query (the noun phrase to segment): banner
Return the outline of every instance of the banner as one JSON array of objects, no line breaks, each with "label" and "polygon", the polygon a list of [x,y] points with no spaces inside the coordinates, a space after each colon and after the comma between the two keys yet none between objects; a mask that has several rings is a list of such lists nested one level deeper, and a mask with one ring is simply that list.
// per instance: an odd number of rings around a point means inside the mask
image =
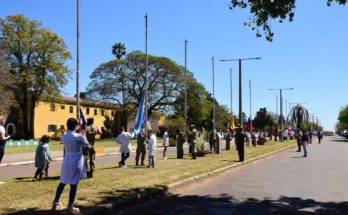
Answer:
[{"label": "banner", "polygon": [[87,123],[86,122],[85,118],[82,111],[82,109],[80,106],[80,120],[79,124],[80,122],[80,127],[85,128],[86,128]]},{"label": "banner", "polygon": [[137,135],[141,131],[143,123],[145,119],[145,107],[144,102],[145,98],[144,100],[145,95],[143,94],[140,102],[139,105],[137,113],[135,126],[134,131],[135,134]]}]

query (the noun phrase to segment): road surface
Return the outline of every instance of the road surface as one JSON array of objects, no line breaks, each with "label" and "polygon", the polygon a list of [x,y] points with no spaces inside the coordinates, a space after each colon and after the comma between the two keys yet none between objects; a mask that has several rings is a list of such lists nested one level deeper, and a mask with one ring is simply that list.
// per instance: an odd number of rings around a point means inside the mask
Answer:
[{"label": "road surface", "polygon": [[154,200],[129,207],[119,209],[118,214],[136,214],[140,211],[144,214],[243,214],[263,215],[270,214],[326,214],[330,215],[337,214],[348,214],[348,140],[338,137],[325,137],[322,144],[317,144],[316,140],[309,146],[308,157],[304,158],[302,153],[296,152],[296,148],[290,149],[269,158],[257,161],[249,165],[228,171],[221,175],[191,185],[185,186],[171,193],[159,200]]}]

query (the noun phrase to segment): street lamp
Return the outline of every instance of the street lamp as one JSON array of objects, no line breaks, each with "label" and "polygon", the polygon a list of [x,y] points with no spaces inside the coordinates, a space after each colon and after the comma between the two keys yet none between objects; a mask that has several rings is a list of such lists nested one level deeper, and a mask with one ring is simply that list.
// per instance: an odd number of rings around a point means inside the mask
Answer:
[{"label": "street lamp", "polygon": [[187,126],[187,42],[188,42],[185,38],[185,101],[183,102],[185,102],[184,106],[185,104],[184,113],[185,111],[184,116],[185,114],[184,119],[185,132],[187,132],[188,131]]},{"label": "street lamp", "polygon": [[261,57],[258,57],[254,58],[248,58],[230,59],[223,59],[219,60],[222,62],[233,61],[238,61],[239,63],[239,123],[241,127],[243,127],[242,110],[242,61],[251,60],[258,60],[262,59]]},{"label": "street lamp", "polygon": [[280,92],[280,113],[281,129],[281,141],[283,141],[283,134],[282,136],[284,123],[283,120],[283,101],[282,94],[282,90],[293,90],[293,88],[280,88],[278,89],[267,89],[270,90],[279,90]]}]

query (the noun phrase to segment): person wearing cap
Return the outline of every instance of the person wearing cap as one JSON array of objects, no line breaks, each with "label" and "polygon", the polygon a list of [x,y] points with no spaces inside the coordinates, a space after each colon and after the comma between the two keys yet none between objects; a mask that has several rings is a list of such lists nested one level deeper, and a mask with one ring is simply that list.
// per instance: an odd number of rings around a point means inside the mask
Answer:
[{"label": "person wearing cap", "polygon": [[197,136],[197,132],[195,128],[195,125],[190,125],[189,131],[188,134],[188,142],[190,146],[191,151],[192,159],[196,159],[196,150]]},{"label": "person wearing cap", "polygon": [[4,118],[2,117],[0,117],[0,164],[3,158],[5,149],[6,141],[11,137],[10,135],[6,135],[6,132],[4,126],[3,127],[4,122]]},{"label": "person wearing cap", "polygon": [[244,130],[239,126],[241,125],[237,125],[235,129],[236,132],[235,137],[235,142],[238,153],[239,159],[240,162],[244,162],[244,143],[247,138],[247,137],[242,131]]},{"label": "person wearing cap", "polygon": [[93,178],[93,174],[95,167],[95,158],[96,152],[94,147],[95,141],[95,136],[102,133],[98,128],[98,127],[94,125],[94,118],[89,118],[88,120],[87,118],[86,136],[88,141],[90,145],[88,147],[84,147],[83,149],[83,153],[85,157],[85,160],[87,172],[87,178]]}]

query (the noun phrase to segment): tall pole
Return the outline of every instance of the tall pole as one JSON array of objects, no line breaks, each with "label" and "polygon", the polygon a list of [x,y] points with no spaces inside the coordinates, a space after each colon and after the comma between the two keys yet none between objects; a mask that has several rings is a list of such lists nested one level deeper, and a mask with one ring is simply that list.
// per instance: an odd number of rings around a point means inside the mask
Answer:
[{"label": "tall pole", "polygon": [[185,93],[184,91],[185,95],[185,102],[184,106],[185,104],[184,111],[185,111],[184,122],[185,133],[186,133],[188,129],[187,128],[187,42],[188,42],[185,38]]},{"label": "tall pole", "polygon": [[242,61],[241,59],[237,60],[239,61],[239,123],[241,127],[243,127],[242,110]]},{"label": "tall pole", "polygon": [[148,130],[147,126],[148,118],[148,16],[146,12],[145,19],[145,62],[145,72],[146,80],[145,89],[146,87],[145,94],[145,123],[145,135],[147,138],[148,134]]},{"label": "tall pole", "polygon": [[[216,117],[215,113],[216,115],[215,110],[215,87],[214,83],[215,85],[214,81],[215,83],[214,70],[214,57],[212,57],[212,72],[213,88],[213,132],[215,132],[215,123]],[[215,138],[215,134],[213,133],[214,134],[214,138]]]},{"label": "tall pole", "polygon": [[249,90],[250,104],[250,134],[252,131],[252,99],[251,86],[251,82],[249,79]]},{"label": "tall pole", "polygon": [[[231,117],[234,117],[233,114],[232,99],[232,68],[230,68],[230,107]],[[229,126],[232,127],[232,125]]]},{"label": "tall pole", "polygon": [[288,105],[287,100],[285,100],[286,109],[286,113],[285,114],[286,118],[285,121],[287,125],[288,111]]},{"label": "tall pole", "polygon": [[279,115],[278,108],[278,94],[276,94],[276,109],[277,121],[279,120],[279,116],[278,113]]},{"label": "tall pole", "polygon": [[80,97],[80,90],[79,75],[80,71],[79,70],[79,62],[80,54],[79,56],[80,42],[80,0],[77,0],[77,49],[76,66],[76,117],[80,122]]},{"label": "tall pole", "polygon": [[280,89],[280,112],[281,128],[281,141],[283,141],[283,104],[282,93],[282,89]]}]

